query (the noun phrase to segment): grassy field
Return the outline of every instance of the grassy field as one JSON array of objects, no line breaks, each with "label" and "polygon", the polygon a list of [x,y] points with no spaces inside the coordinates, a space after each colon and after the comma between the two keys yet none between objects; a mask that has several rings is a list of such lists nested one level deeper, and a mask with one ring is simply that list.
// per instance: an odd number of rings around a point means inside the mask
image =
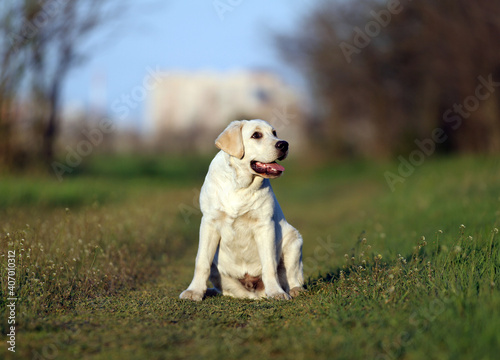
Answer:
[{"label": "grassy field", "polygon": [[[310,164],[293,158],[284,162],[287,174],[272,183],[289,222],[300,230],[304,238],[304,264],[307,292],[290,302],[240,300],[223,297],[209,297],[199,304],[178,300],[179,293],[186,288],[192,277],[200,217],[197,198],[210,158],[169,159],[99,158],[89,161],[60,183],[52,177],[0,177],[0,277],[1,285],[0,302],[1,358],[38,359],[219,359],[224,358],[333,359],[497,359],[500,348],[500,160],[493,158],[430,158],[392,192],[384,178],[384,171],[397,172],[397,164],[358,162],[346,164]],[[16,353],[10,353],[7,342],[10,289],[16,297]],[[8,288],[8,256],[15,253],[15,287]]]}]

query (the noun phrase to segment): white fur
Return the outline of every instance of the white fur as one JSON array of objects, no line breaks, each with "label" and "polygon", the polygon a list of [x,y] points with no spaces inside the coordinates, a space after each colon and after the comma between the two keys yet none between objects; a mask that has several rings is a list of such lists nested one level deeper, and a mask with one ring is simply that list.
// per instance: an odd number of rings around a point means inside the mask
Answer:
[{"label": "white fur", "polygon": [[[271,187],[270,181],[252,170],[249,163],[254,160],[267,163],[277,160],[280,155],[275,145],[280,139],[273,135],[273,127],[266,122],[261,120],[242,121],[232,122],[219,138],[231,129],[231,137],[241,136],[244,154],[241,159],[222,150],[213,159],[200,194],[200,204],[203,215],[200,228],[199,246],[197,255],[193,280],[187,289],[180,294],[180,298],[201,301],[207,289],[207,281],[209,277],[216,290],[224,295],[242,298],[255,298],[268,297],[280,299],[289,299],[303,290],[302,250],[302,239],[298,231],[287,223]],[[248,290],[238,281],[247,275],[254,277],[261,277],[265,290],[252,289]],[[261,132],[263,136],[259,139],[253,139],[252,135],[257,131]]]}]

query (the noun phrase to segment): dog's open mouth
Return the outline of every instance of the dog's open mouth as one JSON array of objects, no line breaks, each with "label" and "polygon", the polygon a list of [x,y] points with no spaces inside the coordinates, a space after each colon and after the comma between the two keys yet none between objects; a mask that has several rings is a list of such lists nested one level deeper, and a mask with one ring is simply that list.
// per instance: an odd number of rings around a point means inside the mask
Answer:
[{"label": "dog's open mouth", "polygon": [[266,175],[270,177],[277,177],[281,175],[285,170],[285,168],[281,165],[275,162],[269,163],[265,163],[257,161],[252,161],[251,164],[251,168],[257,173],[261,175]]}]

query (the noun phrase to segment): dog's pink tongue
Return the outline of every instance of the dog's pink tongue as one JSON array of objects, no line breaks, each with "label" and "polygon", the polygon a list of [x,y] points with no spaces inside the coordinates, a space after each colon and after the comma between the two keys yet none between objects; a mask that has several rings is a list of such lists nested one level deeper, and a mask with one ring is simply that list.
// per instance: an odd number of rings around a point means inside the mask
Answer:
[{"label": "dog's pink tongue", "polygon": [[285,168],[279,164],[277,163],[269,163],[265,165],[267,168],[273,170],[277,172],[281,172],[285,171]]}]

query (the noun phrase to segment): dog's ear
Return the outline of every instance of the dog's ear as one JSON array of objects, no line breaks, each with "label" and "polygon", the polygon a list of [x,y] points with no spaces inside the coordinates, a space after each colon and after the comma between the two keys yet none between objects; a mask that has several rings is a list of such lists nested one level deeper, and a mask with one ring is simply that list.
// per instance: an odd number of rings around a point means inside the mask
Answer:
[{"label": "dog's ear", "polygon": [[243,159],[245,153],[242,135],[242,131],[243,121],[232,121],[228,126],[218,137],[215,142],[216,147],[231,155],[239,159]]}]

